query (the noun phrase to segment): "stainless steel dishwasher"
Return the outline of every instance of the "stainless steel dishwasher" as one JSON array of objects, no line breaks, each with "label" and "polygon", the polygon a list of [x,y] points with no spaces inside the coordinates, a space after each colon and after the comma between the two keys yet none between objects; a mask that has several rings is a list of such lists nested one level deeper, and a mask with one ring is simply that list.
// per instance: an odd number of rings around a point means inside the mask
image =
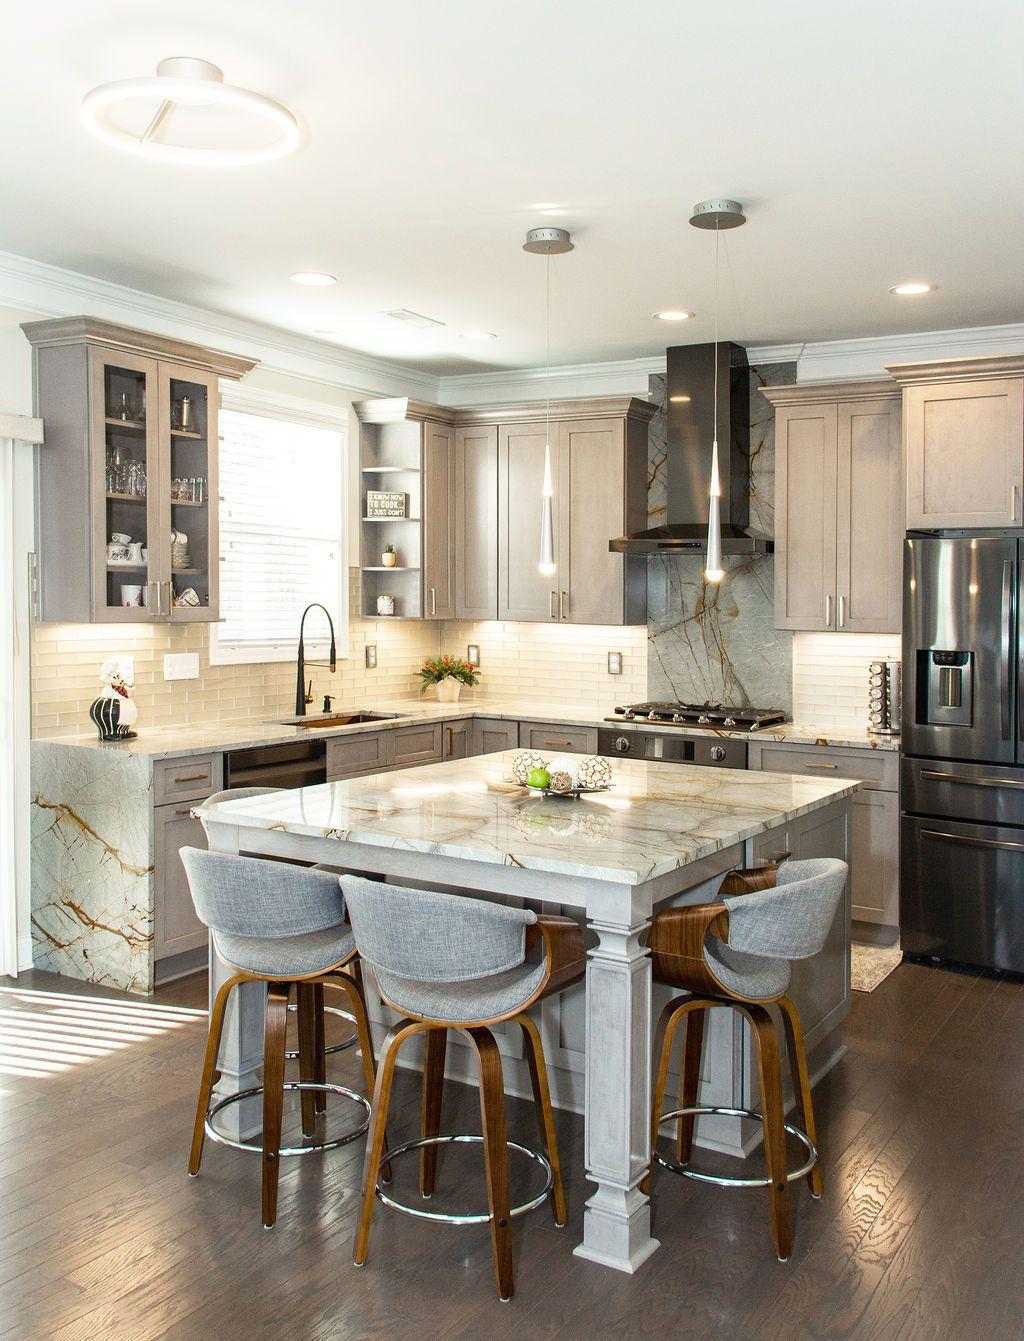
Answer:
[{"label": "stainless steel dishwasher", "polygon": [[326,760],[326,740],[321,739],[290,742],[282,744],[229,751],[225,757],[225,788],[266,786],[288,789],[325,783],[327,779]]}]

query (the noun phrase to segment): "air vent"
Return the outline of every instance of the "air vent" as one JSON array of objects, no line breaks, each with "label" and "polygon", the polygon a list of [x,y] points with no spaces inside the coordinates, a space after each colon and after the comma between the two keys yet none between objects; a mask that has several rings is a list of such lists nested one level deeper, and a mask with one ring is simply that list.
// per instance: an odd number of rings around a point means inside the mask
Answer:
[{"label": "air vent", "polygon": [[443,328],[446,323],[415,312],[407,309],[398,309],[385,312],[387,316],[419,329],[425,330]]}]

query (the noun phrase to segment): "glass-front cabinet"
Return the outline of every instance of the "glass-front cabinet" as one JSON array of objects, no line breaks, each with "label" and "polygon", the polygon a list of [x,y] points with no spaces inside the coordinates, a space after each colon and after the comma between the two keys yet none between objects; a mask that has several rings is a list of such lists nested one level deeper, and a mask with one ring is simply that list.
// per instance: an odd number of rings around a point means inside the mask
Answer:
[{"label": "glass-front cabinet", "polygon": [[84,318],[29,323],[23,328],[35,347],[37,411],[44,420],[45,446],[39,451],[38,607],[39,619],[75,622],[215,622],[219,616],[217,436],[218,377],[239,377],[254,366],[252,361]]}]

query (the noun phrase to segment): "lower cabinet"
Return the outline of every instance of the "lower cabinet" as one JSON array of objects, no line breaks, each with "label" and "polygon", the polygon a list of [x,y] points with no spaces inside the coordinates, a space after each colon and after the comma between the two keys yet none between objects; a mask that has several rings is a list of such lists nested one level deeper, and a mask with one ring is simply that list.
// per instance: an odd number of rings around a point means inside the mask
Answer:
[{"label": "lower cabinet", "polygon": [[208,932],[196,914],[186,874],[179,855],[182,848],[189,847],[206,848],[206,838],[202,823],[191,816],[191,809],[199,800],[184,804],[168,804],[154,807],[154,961],[206,947]]},{"label": "lower cabinet", "polygon": [[829,749],[813,745],[761,742],[751,742],[748,747],[749,769],[794,773],[832,779],[845,777],[861,779],[863,786],[853,797],[851,808],[850,864],[851,908],[853,920],[897,929],[899,921],[899,756],[897,751],[850,748]]},{"label": "lower cabinet", "polygon": [[326,755],[327,782],[382,771],[387,767],[385,751],[386,732],[365,732],[349,736],[328,739]]},{"label": "lower cabinet", "polygon": [[594,753],[597,749],[597,727],[569,727],[556,723],[521,722],[519,728],[519,745],[526,748],[543,751],[548,750],[566,750],[579,753]]},{"label": "lower cabinet", "polygon": [[442,728],[442,754],[444,760],[469,758],[472,753],[472,719],[465,719],[446,724]]},{"label": "lower cabinet", "polygon": [[520,744],[519,738],[520,724],[516,721],[478,717],[473,719],[471,728],[472,754],[477,755],[492,753],[515,748]]},{"label": "lower cabinet", "polygon": [[433,723],[399,728],[384,732],[387,766],[393,768],[401,768],[439,761],[442,756],[442,723]]}]

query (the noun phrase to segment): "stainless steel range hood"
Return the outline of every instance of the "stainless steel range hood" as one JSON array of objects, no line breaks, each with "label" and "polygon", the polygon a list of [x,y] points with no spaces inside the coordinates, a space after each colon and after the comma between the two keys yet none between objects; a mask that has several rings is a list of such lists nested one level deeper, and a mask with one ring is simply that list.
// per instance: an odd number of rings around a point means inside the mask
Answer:
[{"label": "stainless steel range hood", "polygon": [[[667,354],[668,437],[667,444],[667,503],[665,524],[611,540],[610,551],[628,554],[675,554],[700,553],[706,550],[711,452],[714,428],[714,380],[716,349],[715,344],[669,348]],[[744,348],[722,341],[716,346],[719,366],[718,438],[722,490],[721,507],[722,551],[724,555],[765,554],[773,551],[773,541],[749,528],[750,373]]]}]

